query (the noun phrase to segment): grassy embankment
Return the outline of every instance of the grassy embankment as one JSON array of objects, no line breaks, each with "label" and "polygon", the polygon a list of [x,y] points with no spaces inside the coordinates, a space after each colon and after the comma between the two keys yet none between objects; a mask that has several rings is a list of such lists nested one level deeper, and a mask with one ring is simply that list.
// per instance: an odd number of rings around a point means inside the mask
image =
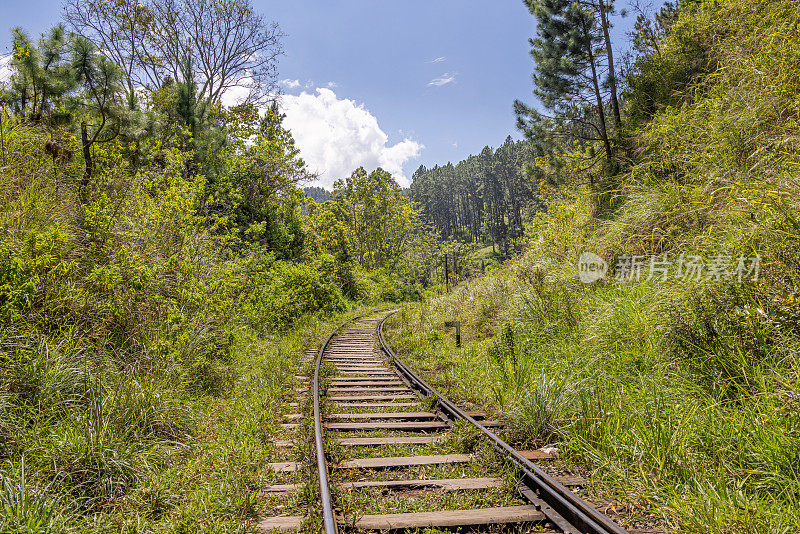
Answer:
[{"label": "grassy embankment", "polygon": [[[124,147],[111,142],[95,150],[98,190],[82,205],[75,194],[83,169],[82,161],[52,160],[41,148],[51,134],[42,128],[4,118],[0,190],[0,513],[0,532],[238,532],[251,530],[255,517],[305,509],[302,496],[293,503],[279,503],[261,493],[262,486],[277,479],[265,471],[266,462],[288,459],[300,452],[280,451],[274,445],[297,382],[303,347],[333,327],[328,321],[376,299],[382,289],[366,277],[358,281],[361,304],[343,297],[328,257],[310,253],[293,261],[277,260],[273,251],[232,245],[209,228],[201,212],[205,178],[186,179],[187,154],[165,148],[165,163],[133,172]],[[64,134],[63,138],[77,154],[74,138]]]},{"label": "grassy embankment", "polygon": [[[686,9],[659,53],[640,62],[628,100],[629,117],[647,101],[656,111],[646,122],[631,126],[625,141],[630,158],[621,174],[603,177],[607,187],[600,191],[577,185],[553,193],[547,214],[540,214],[531,229],[528,251],[492,275],[461,285],[449,294],[406,307],[392,322],[391,343],[452,396],[502,410],[510,420],[516,440],[538,445],[557,441],[567,458],[590,467],[597,485],[639,507],[659,513],[678,531],[702,533],[787,533],[800,531],[800,387],[798,362],[800,258],[800,146],[800,16],[793,1],[708,0]],[[617,282],[610,277],[589,286],[578,282],[576,260],[582,251],[593,251],[610,260],[619,255],[701,255],[762,256],[758,281],[670,279]],[[464,347],[458,350],[442,322],[456,317],[463,322]]]}]

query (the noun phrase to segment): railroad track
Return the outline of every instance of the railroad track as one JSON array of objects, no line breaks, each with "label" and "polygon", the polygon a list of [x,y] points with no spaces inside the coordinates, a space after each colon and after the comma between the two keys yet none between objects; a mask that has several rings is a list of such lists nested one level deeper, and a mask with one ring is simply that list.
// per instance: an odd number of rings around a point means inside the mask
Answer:
[{"label": "railroad track", "polygon": [[[439,393],[398,359],[382,337],[382,324],[391,311],[352,320],[331,334],[317,354],[312,387],[314,422],[315,457],[324,532],[334,534],[340,530],[395,531],[421,528],[530,531],[530,527],[573,534],[626,534],[623,530],[566,487],[577,483],[574,477],[553,478],[531,461],[550,456],[540,451],[516,451],[490,430],[502,426],[478,412],[464,412]],[[477,436],[494,449],[505,467],[488,466],[475,455],[464,452],[458,437],[467,433]],[[261,531],[300,529],[303,517],[278,517],[265,519],[258,525]],[[321,370],[330,365],[336,371],[326,382],[327,390],[323,392]]]}]

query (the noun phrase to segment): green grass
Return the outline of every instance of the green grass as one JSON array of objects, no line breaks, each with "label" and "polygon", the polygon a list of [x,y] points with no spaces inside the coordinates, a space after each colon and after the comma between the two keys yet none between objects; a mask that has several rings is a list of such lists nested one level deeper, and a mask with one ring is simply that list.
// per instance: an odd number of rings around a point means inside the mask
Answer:
[{"label": "green grass", "polygon": [[[527,252],[487,277],[460,285],[450,295],[432,295],[423,303],[408,306],[390,321],[390,340],[396,351],[453,399],[501,411],[510,422],[510,438],[525,447],[557,442],[567,460],[591,470],[598,494],[625,500],[635,510],[657,514],[671,531],[695,533],[788,533],[800,531],[800,364],[799,360],[800,214],[796,200],[800,190],[797,110],[800,94],[798,13],[792,1],[705,0],[684,5],[679,19],[658,53],[635,65],[619,149],[626,159],[615,176],[602,176],[593,183],[610,185],[610,190],[588,188],[585,173],[570,164],[551,181],[562,187],[541,190],[548,200],[548,212],[537,216],[527,230]],[[616,255],[761,255],[761,273],[757,281],[657,281],[579,283],[576,258],[585,250],[597,253],[613,264]],[[645,79],[669,87],[651,115],[640,113]],[[460,319],[464,346],[458,349],[443,321]],[[541,157],[537,162],[543,172],[560,172]]]},{"label": "green grass", "polygon": [[[0,532],[252,532],[257,518],[271,515],[306,514],[316,504],[308,490],[285,496],[266,495],[261,488],[274,483],[307,483],[310,473],[273,474],[266,469],[266,463],[309,457],[304,436],[278,428],[286,413],[299,412],[310,418],[304,395],[299,395],[300,409],[288,408],[287,403],[297,400],[294,388],[300,384],[294,375],[308,374],[310,365],[301,358],[306,347],[318,342],[343,318],[338,316],[325,321],[308,318],[287,334],[267,337],[242,329],[234,339],[230,365],[231,385],[220,395],[187,396],[163,383],[140,383],[140,378],[110,376],[102,386],[81,374],[70,382],[69,377],[78,372],[61,360],[45,372],[38,368],[39,377],[61,396],[51,397],[52,409],[69,410],[69,392],[79,386],[90,389],[88,415],[58,420],[32,420],[14,439],[28,444],[19,460],[0,466],[0,504],[4,511]],[[297,438],[298,448],[277,448],[276,439]]]},{"label": "green grass", "polygon": [[[708,383],[720,385],[719,374],[669,352],[664,334],[668,323],[666,306],[659,305],[659,292],[653,288],[638,286],[576,290],[579,303],[564,303],[555,309],[539,308],[539,321],[532,321],[528,305],[508,310],[498,318],[504,325],[495,338],[486,339],[481,329],[464,331],[465,345],[457,349],[444,330],[443,321],[452,317],[472,318],[474,311],[458,307],[464,292],[477,291],[475,285],[425,304],[406,308],[391,322],[390,340],[397,352],[454,400],[500,410],[510,422],[507,438],[521,447],[557,443],[568,460],[591,470],[602,495],[619,498],[662,516],[667,522],[691,532],[727,532],[734,527],[747,532],[789,532],[797,527],[800,450],[796,440],[799,418],[783,403],[798,396],[797,362],[788,359],[750,364],[739,362],[740,375],[747,377],[746,388],[729,386],[723,392]],[[558,335],[551,332],[564,306],[579,306],[581,322]]]}]

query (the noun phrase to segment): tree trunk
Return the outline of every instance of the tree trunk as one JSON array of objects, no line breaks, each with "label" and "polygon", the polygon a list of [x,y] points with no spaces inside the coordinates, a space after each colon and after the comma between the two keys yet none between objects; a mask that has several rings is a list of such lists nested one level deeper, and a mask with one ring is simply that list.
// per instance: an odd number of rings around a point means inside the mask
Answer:
[{"label": "tree trunk", "polygon": [[598,113],[600,124],[601,136],[605,147],[607,162],[611,165],[612,159],[612,152],[610,142],[607,131],[602,95],[600,90],[595,59],[591,44],[592,40],[587,28],[584,26],[584,34],[587,45],[587,51],[590,63],[592,74],[592,81],[597,103]]},{"label": "tree trunk", "polygon": [[81,124],[81,134],[83,155],[85,163],[85,170],[79,186],[79,199],[82,204],[87,203],[88,199],[87,189],[88,189],[93,171],[93,163],[90,149],[91,147],[88,139],[87,126],[86,122],[84,120]]},{"label": "tree trunk", "polygon": [[609,73],[610,96],[615,125],[618,131],[621,124],[621,117],[617,93],[616,74],[614,67],[613,52],[609,29],[609,24],[604,0],[598,0],[602,26],[607,53]]}]

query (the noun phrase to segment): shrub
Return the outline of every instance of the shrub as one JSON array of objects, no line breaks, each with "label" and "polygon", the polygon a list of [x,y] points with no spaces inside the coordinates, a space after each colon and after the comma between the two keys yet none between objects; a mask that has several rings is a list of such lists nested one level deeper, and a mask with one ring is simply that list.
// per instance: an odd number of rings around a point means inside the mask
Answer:
[{"label": "shrub", "polygon": [[301,264],[282,261],[276,261],[268,271],[253,273],[256,278],[251,292],[244,297],[253,311],[253,326],[263,331],[266,328],[287,329],[297,319],[305,314],[318,311],[329,312],[342,309],[345,302],[340,289],[334,282],[333,257],[323,254],[314,265],[305,263]]},{"label": "shrub", "polygon": [[766,316],[755,300],[749,288],[735,285],[724,287],[712,287],[690,296],[688,306],[672,309],[671,328],[667,335],[667,345],[674,355],[686,362],[695,374],[696,379],[706,387],[716,397],[722,398],[736,396],[744,390],[754,393],[759,386],[761,376],[777,364],[775,344],[778,340],[775,329],[765,320]]}]

